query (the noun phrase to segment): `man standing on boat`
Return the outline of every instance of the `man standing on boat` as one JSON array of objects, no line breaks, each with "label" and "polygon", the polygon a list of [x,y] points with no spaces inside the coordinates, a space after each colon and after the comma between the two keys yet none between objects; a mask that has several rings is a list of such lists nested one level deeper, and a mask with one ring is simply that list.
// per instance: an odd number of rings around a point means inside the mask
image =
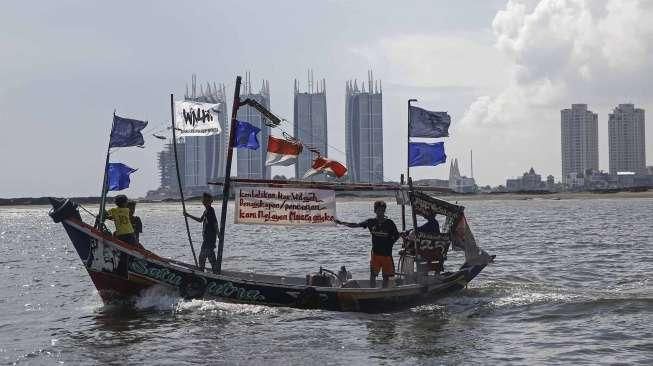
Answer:
[{"label": "man standing on boat", "polygon": [[213,201],[212,194],[204,192],[202,198],[202,202],[205,208],[205,210],[200,217],[196,217],[184,211],[185,216],[202,223],[203,229],[203,240],[199,256],[199,266],[200,270],[204,271],[206,261],[207,257],[215,274],[217,266],[217,261],[215,252],[216,244],[216,240],[218,232],[218,223],[214,209],[211,205]]},{"label": "man standing on boat", "polygon": [[351,223],[335,220],[335,223],[347,226],[352,228],[359,227],[369,229],[372,236],[372,246],[370,264],[370,287],[376,287],[376,278],[381,270],[383,279],[382,287],[388,287],[389,278],[394,276],[394,264],[392,256],[392,248],[394,244],[400,236],[400,235],[394,222],[385,216],[386,204],[383,200],[374,202],[374,210],[376,217],[364,221],[360,223]]}]

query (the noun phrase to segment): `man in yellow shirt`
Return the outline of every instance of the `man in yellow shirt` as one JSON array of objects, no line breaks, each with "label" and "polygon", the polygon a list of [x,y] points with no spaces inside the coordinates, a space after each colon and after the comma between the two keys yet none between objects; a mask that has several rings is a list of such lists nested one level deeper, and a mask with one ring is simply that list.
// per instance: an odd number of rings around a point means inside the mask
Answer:
[{"label": "man in yellow shirt", "polygon": [[130,216],[130,210],[128,207],[128,198],[124,195],[119,195],[115,197],[114,201],[117,207],[112,208],[108,210],[108,219],[114,221],[116,230],[113,234],[119,239],[130,244],[137,245],[137,242],[134,235],[134,229],[131,223]]}]

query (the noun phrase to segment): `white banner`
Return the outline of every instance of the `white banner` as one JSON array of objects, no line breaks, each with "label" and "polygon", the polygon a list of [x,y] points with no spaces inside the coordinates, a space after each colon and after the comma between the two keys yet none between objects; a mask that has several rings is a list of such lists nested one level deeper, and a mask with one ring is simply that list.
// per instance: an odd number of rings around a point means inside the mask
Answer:
[{"label": "white banner", "polygon": [[292,188],[242,187],[235,190],[235,223],[246,224],[285,225],[299,226],[310,225],[318,225],[322,226],[335,225],[336,213],[335,192],[331,190]]},{"label": "white banner", "polygon": [[219,109],[225,107],[220,104],[215,104],[186,101],[175,101],[175,127],[179,137],[194,136],[207,136],[221,133],[221,127],[219,121]]}]

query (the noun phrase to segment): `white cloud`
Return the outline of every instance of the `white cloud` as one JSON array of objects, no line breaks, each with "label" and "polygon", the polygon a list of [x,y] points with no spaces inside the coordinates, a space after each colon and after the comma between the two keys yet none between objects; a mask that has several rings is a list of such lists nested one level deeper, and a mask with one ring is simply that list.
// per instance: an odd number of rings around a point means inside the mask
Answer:
[{"label": "white cloud", "polygon": [[529,130],[537,119],[529,118],[533,108],[550,107],[552,112],[573,102],[590,99],[613,104],[622,103],[624,97],[650,99],[653,89],[644,87],[651,81],[646,79],[653,69],[653,22],[653,9],[637,0],[607,1],[571,0],[541,0],[533,8],[523,1],[509,0],[505,8],[497,13],[492,25],[496,38],[496,47],[512,61],[514,71],[507,87],[501,92],[493,96],[487,95],[479,97],[467,110],[462,123],[471,128],[507,125],[520,129]]}]

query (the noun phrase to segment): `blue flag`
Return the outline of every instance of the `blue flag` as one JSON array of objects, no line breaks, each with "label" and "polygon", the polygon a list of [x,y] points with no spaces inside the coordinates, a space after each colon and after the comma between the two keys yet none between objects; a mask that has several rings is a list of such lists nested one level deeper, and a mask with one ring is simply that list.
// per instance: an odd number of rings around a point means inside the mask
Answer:
[{"label": "blue flag", "polygon": [[409,157],[408,161],[409,167],[418,166],[435,166],[446,162],[446,155],[444,149],[444,142],[432,143],[410,142],[409,145]]},{"label": "blue flag", "polygon": [[148,122],[137,120],[124,118],[114,115],[114,121],[111,133],[109,147],[119,147],[142,146],[144,145],[144,139],[141,131],[147,126]]},{"label": "blue flag", "polygon": [[119,191],[128,188],[130,184],[130,174],[138,170],[129,167],[121,163],[109,163],[107,168],[108,186],[108,191]]},{"label": "blue flag", "polygon": [[449,137],[448,129],[451,123],[451,119],[447,112],[438,112],[428,111],[418,107],[410,106],[409,112],[410,116],[409,123],[409,137],[428,137],[432,138],[445,137]]},{"label": "blue flag", "polygon": [[257,133],[261,131],[261,129],[247,122],[241,121],[236,121],[237,123],[235,137],[235,147],[238,148],[242,147],[254,150],[258,149],[260,145],[257,138]]}]

